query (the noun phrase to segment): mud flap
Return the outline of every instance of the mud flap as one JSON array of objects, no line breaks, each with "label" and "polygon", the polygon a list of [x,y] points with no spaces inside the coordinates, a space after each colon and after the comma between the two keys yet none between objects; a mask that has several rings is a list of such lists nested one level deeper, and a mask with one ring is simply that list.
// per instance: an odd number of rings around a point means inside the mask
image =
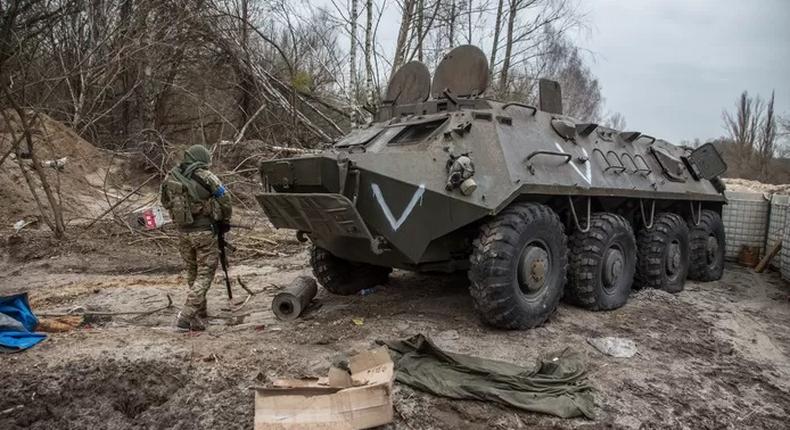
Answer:
[{"label": "mud flap", "polygon": [[263,193],[255,197],[272,223],[277,228],[284,228],[297,230],[327,241],[334,237],[342,236],[346,237],[367,239],[371,246],[371,250],[376,254],[381,254],[380,240],[374,238],[351,201],[346,197],[340,194],[318,193]]}]

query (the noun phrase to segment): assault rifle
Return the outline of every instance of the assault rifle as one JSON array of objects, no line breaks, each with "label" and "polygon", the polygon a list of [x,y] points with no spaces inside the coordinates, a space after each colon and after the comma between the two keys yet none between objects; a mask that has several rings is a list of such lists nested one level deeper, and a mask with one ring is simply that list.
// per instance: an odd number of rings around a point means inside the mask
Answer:
[{"label": "assault rifle", "polygon": [[229,231],[231,227],[235,228],[250,229],[252,228],[248,226],[217,222],[217,223],[212,224],[212,229],[217,236],[218,240],[219,256],[222,269],[224,273],[224,277],[229,301],[233,299],[230,279],[228,273],[228,264],[226,250],[227,243],[224,235]]},{"label": "assault rifle", "polygon": [[231,228],[241,228],[249,230],[252,230],[252,227],[245,225],[222,223],[220,222],[216,222],[211,225],[211,228],[217,236],[217,244],[219,248],[219,262],[222,266],[222,271],[225,275],[225,287],[228,291],[228,300],[233,300],[233,292],[230,288],[230,276],[228,276],[228,255],[226,252],[226,248],[228,244],[225,240],[225,233],[229,232]]},{"label": "assault rifle", "polygon": [[230,229],[230,224],[216,223],[212,227],[218,238],[219,257],[221,266],[224,273],[224,277],[229,301],[232,300],[232,292],[229,275],[228,274],[228,264],[226,250],[226,243],[224,234]]}]

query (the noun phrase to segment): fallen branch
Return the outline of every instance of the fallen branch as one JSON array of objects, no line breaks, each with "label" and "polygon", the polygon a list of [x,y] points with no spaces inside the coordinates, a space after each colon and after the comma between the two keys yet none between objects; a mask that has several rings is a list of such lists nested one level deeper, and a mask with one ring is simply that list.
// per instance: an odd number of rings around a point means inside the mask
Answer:
[{"label": "fallen branch", "polygon": [[236,171],[237,170],[226,172],[218,173],[217,176],[221,177],[237,175],[243,175],[249,173],[256,172],[260,169],[256,168],[247,168],[249,169],[244,169]]},{"label": "fallen branch", "polygon": [[54,317],[77,316],[111,316],[134,315],[138,318],[156,313],[164,310],[173,308],[173,304],[171,296],[168,294],[166,295],[167,301],[166,305],[153,310],[143,311],[110,312],[100,312],[88,311],[79,313],[72,311],[65,313],[36,313],[37,316],[44,317]]},{"label": "fallen branch", "polygon": [[[330,118],[310,103],[303,96],[304,93],[298,90],[291,85],[286,84],[275,76],[267,71],[263,70],[268,78],[280,86],[283,91],[295,91],[299,101],[309,108],[331,126],[335,131],[341,135],[346,133]],[[318,97],[312,96],[314,100]],[[341,115],[345,115],[341,110]]]},{"label": "fallen branch", "polygon": [[260,255],[270,257],[278,257],[282,256],[279,253],[268,251],[245,247],[237,245],[234,245],[236,249],[236,250]]},{"label": "fallen branch", "polygon": [[272,246],[275,246],[280,245],[277,242],[269,239],[258,237],[253,236],[249,236],[246,238],[254,242],[255,241],[259,241],[268,244]]},{"label": "fallen branch", "polygon": [[304,149],[276,146],[271,146],[272,150],[280,152],[292,153],[303,154],[315,154],[320,152],[321,151],[315,150]]},{"label": "fallen branch", "polygon": [[263,110],[267,105],[266,103],[262,103],[261,105],[254,113],[246,122],[241,129],[237,134],[236,138],[234,140],[233,144],[237,144],[243,139],[247,129],[249,126],[257,117]]},{"label": "fallen branch", "polygon": [[242,280],[241,276],[237,276],[237,280],[239,285],[250,295],[254,295],[255,293],[247,287],[245,283]]},{"label": "fallen branch", "polygon": [[0,159],[0,165],[1,167],[7,157],[11,156],[10,155],[13,151],[15,147],[13,144],[12,146]]},{"label": "fallen branch", "polygon": [[127,245],[133,245],[141,242],[150,241],[148,240],[153,241],[164,240],[171,241],[175,239],[175,237],[167,235],[164,235],[160,236],[147,236],[142,238],[127,242]]},{"label": "fallen branch", "polygon": [[100,220],[109,213],[111,212],[118,206],[125,201],[130,197],[138,192],[141,188],[154,179],[158,176],[158,174],[154,174],[142,183],[139,186],[112,205],[105,211],[100,215],[91,221],[85,228],[86,230],[91,228],[94,224]]},{"label": "fallen branch", "polygon": [[248,294],[244,301],[236,306],[232,306],[230,310],[231,310],[231,313],[235,313],[244,308],[249,301],[252,297],[253,296],[252,294]]},{"label": "fallen branch", "polygon": [[[762,273],[766,268],[772,259],[778,254],[782,247],[782,242],[780,239],[773,247],[770,251],[759,263],[756,267],[755,270],[756,273]],[[783,233],[779,234],[783,236]]]},{"label": "fallen branch", "polygon": [[[281,152],[303,154],[316,154],[322,152],[319,150],[298,148],[278,146],[274,145],[270,145],[262,142],[264,147],[265,146],[276,152]],[[220,141],[220,145],[224,146],[231,145],[235,145],[236,143],[226,140]],[[266,154],[255,154],[258,155],[263,156]],[[248,157],[249,158],[253,158],[255,155]]]},{"label": "fallen branch", "polygon": [[2,411],[0,411],[0,415],[4,415],[12,412],[19,409],[23,409],[24,407],[24,405],[15,405],[17,406],[13,406]]}]

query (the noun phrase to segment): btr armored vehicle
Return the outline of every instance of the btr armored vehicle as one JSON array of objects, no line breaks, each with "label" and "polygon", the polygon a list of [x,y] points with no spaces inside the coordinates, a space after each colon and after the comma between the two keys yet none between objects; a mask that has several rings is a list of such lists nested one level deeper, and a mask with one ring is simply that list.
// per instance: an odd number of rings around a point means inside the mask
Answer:
[{"label": "btr armored vehicle", "polygon": [[553,313],[561,298],[593,310],[609,310],[623,306],[633,288],[657,288],[672,292],[682,291],[686,277],[702,281],[716,280],[722,276],[725,238],[721,217],[724,186],[718,178],[727,167],[711,144],[692,150],[634,131],[622,131],[564,116],[558,83],[541,79],[539,106],[487,98],[489,71],[485,54],[469,44],[452,50],[439,64],[432,80],[424,64],[409,62],[394,75],[374,121],[353,131],[319,155],[267,161],[259,166],[266,191],[256,197],[274,227],[298,230],[298,237],[313,242],[311,262],[316,279],[331,293],[349,295],[385,282],[393,268],[437,272],[468,271],[472,298],[483,321],[498,328],[523,329],[541,324]]}]

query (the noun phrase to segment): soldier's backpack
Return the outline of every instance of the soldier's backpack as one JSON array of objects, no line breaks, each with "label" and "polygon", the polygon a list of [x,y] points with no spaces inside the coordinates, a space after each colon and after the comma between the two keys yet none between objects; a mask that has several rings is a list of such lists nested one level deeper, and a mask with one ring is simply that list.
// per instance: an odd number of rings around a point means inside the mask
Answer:
[{"label": "soldier's backpack", "polygon": [[188,189],[184,184],[171,174],[168,174],[165,179],[163,187],[168,196],[166,207],[169,211],[173,222],[180,226],[191,225],[194,221],[192,213],[192,204]]}]

